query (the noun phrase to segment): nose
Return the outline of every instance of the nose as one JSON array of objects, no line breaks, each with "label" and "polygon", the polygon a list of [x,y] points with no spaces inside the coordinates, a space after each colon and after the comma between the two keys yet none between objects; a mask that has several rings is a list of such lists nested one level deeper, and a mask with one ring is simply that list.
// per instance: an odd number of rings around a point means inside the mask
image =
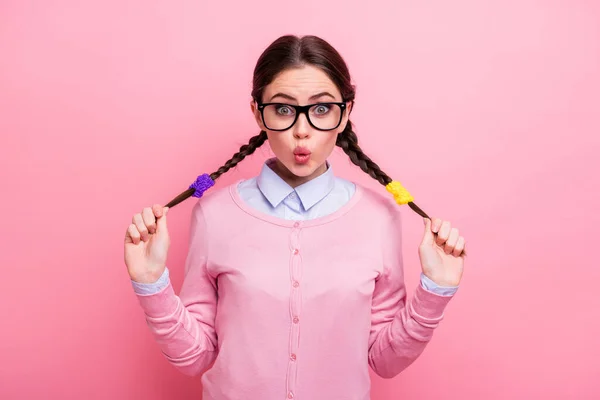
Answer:
[{"label": "nose", "polygon": [[307,115],[301,114],[300,114],[294,126],[294,137],[299,139],[303,139],[309,136],[310,128],[311,128],[306,116]]}]

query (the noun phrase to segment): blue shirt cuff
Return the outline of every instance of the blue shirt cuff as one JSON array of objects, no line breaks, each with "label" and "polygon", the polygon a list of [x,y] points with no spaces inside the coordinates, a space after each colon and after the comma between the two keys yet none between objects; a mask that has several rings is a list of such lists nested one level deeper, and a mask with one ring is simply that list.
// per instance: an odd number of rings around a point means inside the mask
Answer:
[{"label": "blue shirt cuff", "polygon": [[149,295],[154,294],[159,292],[166,287],[169,283],[169,271],[167,267],[161,276],[156,282],[148,283],[143,283],[131,281],[133,288],[136,294],[145,295]]},{"label": "blue shirt cuff", "polygon": [[442,286],[438,285],[423,273],[421,273],[421,284],[424,289],[436,294],[443,296],[451,296],[455,294],[458,289],[458,286]]}]

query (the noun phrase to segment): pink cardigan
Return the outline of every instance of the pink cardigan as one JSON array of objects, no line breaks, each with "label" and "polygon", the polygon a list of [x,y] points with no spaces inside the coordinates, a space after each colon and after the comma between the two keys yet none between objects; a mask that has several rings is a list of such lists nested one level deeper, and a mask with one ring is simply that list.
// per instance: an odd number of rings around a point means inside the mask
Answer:
[{"label": "pink cardigan", "polygon": [[237,192],[237,184],[208,192],[194,205],[183,286],[178,297],[170,285],[153,295],[137,295],[149,326],[166,359],[183,372],[190,375],[202,374],[203,400],[255,399],[266,400],[298,399],[303,400],[368,400],[370,391],[369,365],[380,376],[388,378],[395,376],[412,363],[423,351],[443,316],[443,310],[453,296],[440,296],[427,291],[418,285],[411,299],[407,299],[403,276],[400,207],[388,196],[357,185],[353,198],[333,214],[306,221],[285,220],[262,213],[244,203]]}]

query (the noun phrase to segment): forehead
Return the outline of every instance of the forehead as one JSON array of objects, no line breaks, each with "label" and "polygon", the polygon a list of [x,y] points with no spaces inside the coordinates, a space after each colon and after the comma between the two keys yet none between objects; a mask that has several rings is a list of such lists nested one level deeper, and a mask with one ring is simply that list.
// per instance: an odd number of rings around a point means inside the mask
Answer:
[{"label": "forehead", "polygon": [[277,93],[284,93],[294,97],[300,101],[305,101],[311,96],[317,93],[324,92],[328,92],[335,96],[337,99],[341,100],[341,93],[337,87],[324,71],[314,66],[307,65],[302,67],[289,69],[283,71],[275,77],[275,79],[265,88],[264,97],[265,99]]}]

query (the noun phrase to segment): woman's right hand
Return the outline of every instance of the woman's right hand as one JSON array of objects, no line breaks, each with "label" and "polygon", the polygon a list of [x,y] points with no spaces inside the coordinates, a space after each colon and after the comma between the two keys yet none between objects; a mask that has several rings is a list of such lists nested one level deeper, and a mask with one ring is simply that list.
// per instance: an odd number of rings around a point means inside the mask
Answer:
[{"label": "woman's right hand", "polygon": [[133,281],[141,283],[151,283],[157,281],[165,270],[168,251],[170,244],[170,240],[167,228],[167,216],[168,208],[155,204],[154,206],[144,208],[141,213],[135,214],[132,219],[132,224],[128,227],[125,237],[125,262],[130,276]]}]

